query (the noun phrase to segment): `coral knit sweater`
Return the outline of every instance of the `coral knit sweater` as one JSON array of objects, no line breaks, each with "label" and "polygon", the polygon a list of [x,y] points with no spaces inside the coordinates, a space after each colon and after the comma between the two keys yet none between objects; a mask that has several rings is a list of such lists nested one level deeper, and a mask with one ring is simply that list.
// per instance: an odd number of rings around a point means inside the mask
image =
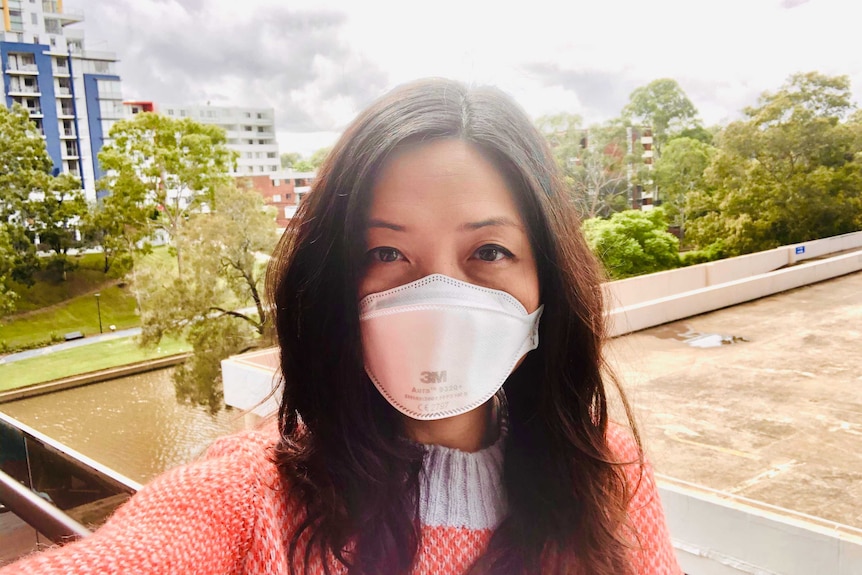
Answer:
[{"label": "coral knit sweater", "polygon": [[[83,540],[35,554],[0,570],[0,575],[25,574],[214,574],[288,574],[287,543],[305,512],[286,491],[267,452],[275,440],[274,431],[252,431],[218,440],[199,461],[169,471],[139,491],[91,536]],[[414,573],[425,575],[463,574],[484,550],[494,530],[506,514],[505,493],[501,484],[503,434],[495,444],[474,454],[435,446],[428,447],[421,485],[420,513],[422,536]],[[673,553],[652,472],[647,465],[641,482],[635,471],[629,480],[639,485],[630,507],[630,520],[638,535],[640,547],[631,553],[637,573],[651,575],[681,574]],[[611,444],[624,461],[636,457],[633,443],[617,430],[610,435]],[[311,573],[324,573],[320,559],[313,561]],[[345,573],[344,567],[329,559],[335,573]]]}]

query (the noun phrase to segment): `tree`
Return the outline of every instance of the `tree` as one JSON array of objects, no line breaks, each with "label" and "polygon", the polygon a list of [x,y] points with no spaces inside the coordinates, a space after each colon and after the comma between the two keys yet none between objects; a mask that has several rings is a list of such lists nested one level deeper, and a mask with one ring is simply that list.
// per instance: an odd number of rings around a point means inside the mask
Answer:
[{"label": "tree", "polygon": [[[130,217],[139,218],[138,208],[145,206],[153,209],[153,226],[166,234],[176,255],[178,277],[184,274],[183,252],[185,239],[183,233],[187,222],[196,211],[215,208],[215,189],[230,182],[229,170],[235,162],[236,154],[226,148],[226,134],[220,127],[200,124],[189,119],[175,119],[152,113],[142,113],[114,125],[110,132],[111,142],[105,145],[99,154],[99,162],[106,175],[99,182],[100,187],[121,197],[116,203],[117,208],[133,207],[135,211]],[[139,225],[142,229],[146,222],[139,220]]]},{"label": "tree", "polygon": [[666,144],[663,154],[656,164],[654,174],[655,182],[661,190],[664,210],[671,224],[679,228],[681,238],[684,238],[687,216],[687,203],[692,194],[705,189],[705,172],[709,166],[714,151],[713,147],[698,140],[687,137],[679,137],[671,140]]},{"label": "tree", "polygon": [[322,165],[322,164],[331,151],[333,147],[329,146],[328,147],[324,147],[317,150],[310,156],[309,162],[315,171]]},{"label": "tree", "polygon": [[14,310],[16,301],[18,297],[16,293],[10,289],[9,282],[12,277],[14,255],[14,251],[11,240],[4,226],[0,226],[0,316],[1,316]]},{"label": "tree", "polygon": [[296,152],[291,152],[287,153],[282,153],[280,156],[280,164],[283,169],[291,169],[298,162],[302,159],[301,153]]},{"label": "tree", "polygon": [[632,122],[652,129],[656,156],[660,155],[662,146],[672,135],[677,134],[687,129],[694,129],[698,124],[697,118],[698,112],[692,103],[676,81],[668,78],[655,80],[644,86],[635,89],[630,96],[629,103],[623,108],[623,117]]},{"label": "tree", "polygon": [[647,211],[629,210],[613,214],[609,219],[592,218],[584,222],[583,231],[592,250],[602,262],[611,278],[618,279],[675,268],[679,266],[679,244],[677,238],[666,231],[667,221],[661,208]]},{"label": "tree", "polygon": [[859,146],[862,124],[845,120],[852,110],[850,86],[847,76],[832,77],[813,72],[792,75],[776,93],[763,93],[757,106],[745,108],[746,119],[729,124],[718,137],[718,150],[707,173],[708,189],[693,195],[690,200],[688,238],[701,248],[720,242],[728,255],[742,254],[853,231],[862,227],[862,157]]},{"label": "tree", "polygon": [[24,284],[31,285],[33,273],[39,269],[41,262],[36,256],[36,248],[56,254],[52,261],[61,270],[63,279],[69,264],[65,254],[75,241],[77,224],[86,211],[86,204],[77,179],[68,175],[52,175],[53,166],[38,128],[29,118],[27,110],[15,104],[11,110],[0,106],[0,223],[5,229],[5,236],[12,249],[11,277]]},{"label": "tree", "polygon": [[569,114],[558,114],[553,116],[546,116],[538,119],[537,126],[546,136],[570,193],[582,216],[586,218],[609,215],[626,207],[629,187],[628,168],[633,159],[628,153],[625,127],[618,123],[611,122],[586,129],[581,127],[581,117]]},{"label": "tree", "polygon": [[[143,265],[138,277],[142,295],[142,344],[154,345],[166,336],[183,336],[192,344],[194,356],[173,375],[178,397],[191,403],[207,406],[212,413],[219,410],[221,403],[220,361],[228,356],[271,343],[268,312],[261,295],[265,255],[271,251],[277,238],[274,215],[265,211],[262,198],[255,191],[228,185],[218,187],[214,195],[215,209],[208,213],[192,213],[185,231],[187,275],[177,277],[171,268]],[[244,311],[244,306],[250,306],[253,312]]]}]

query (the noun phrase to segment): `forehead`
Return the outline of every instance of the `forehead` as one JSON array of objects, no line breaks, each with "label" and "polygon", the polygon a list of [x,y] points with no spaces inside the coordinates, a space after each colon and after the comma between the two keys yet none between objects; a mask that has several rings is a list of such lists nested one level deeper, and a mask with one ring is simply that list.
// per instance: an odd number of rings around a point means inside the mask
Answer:
[{"label": "forehead", "polygon": [[499,169],[476,146],[459,139],[443,139],[407,145],[395,151],[383,166],[372,188],[370,214],[372,218],[401,214],[418,216],[422,214],[429,218],[436,216],[448,217],[494,215],[485,212],[495,212],[520,219],[519,211],[514,192]]}]

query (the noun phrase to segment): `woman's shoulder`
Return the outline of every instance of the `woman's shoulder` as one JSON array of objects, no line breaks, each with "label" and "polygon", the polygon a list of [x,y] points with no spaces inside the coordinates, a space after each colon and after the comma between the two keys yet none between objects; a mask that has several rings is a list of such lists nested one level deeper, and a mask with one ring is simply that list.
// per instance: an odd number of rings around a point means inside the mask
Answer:
[{"label": "woman's shoulder", "polygon": [[264,464],[270,460],[270,452],[278,440],[279,436],[277,426],[274,421],[269,421],[254,428],[236,432],[219,438],[212,443],[204,452],[199,461],[205,461],[213,459],[234,459],[258,462]]}]

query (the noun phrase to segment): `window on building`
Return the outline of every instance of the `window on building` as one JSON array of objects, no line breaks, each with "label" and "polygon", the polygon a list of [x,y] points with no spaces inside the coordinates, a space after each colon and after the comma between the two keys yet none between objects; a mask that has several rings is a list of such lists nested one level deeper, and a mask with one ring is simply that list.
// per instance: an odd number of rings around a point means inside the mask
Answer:
[{"label": "window on building", "polygon": [[38,25],[38,14],[34,13],[31,13],[31,23],[34,25]]},{"label": "window on building", "polygon": [[180,110],[180,115],[181,117],[185,117],[186,115],[186,110]]},{"label": "window on building", "polygon": [[246,140],[246,143],[249,145],[254,145],[254,140]]},{"label": "window on building", "polygon": [[281,180],[277,178],[275,179],[273,179],[273,186],[276,187],[280,187],[281,183]]},{"label": "window on building", "polygon": [[278,171],[278,166],[272,165],[270,166],[269,167],[269,171],[274,172]]},{"label": "window on building", "polygon": [[244,113],[245,118],[251,118],[251,113],[249,112],[245,112],[245,115]]},{"label": "window on building", "polygon": [[263,114],[261,113],[257,113],[257,119],[263,119]]},{"label": "window on building", "polygon": [[170,116],[174,116],[174,110],[172,109],[168,109],[167,111],[167,115]]},{"label": "window on building", "polygon": [[260,133],[264,133],[265,131],[265,127],[261,126],[257,128],[257,131]]},{"label": "window on building", "polygon": [[243,128],[243,130],[249,132],[253,131],[253,127],[252,126],[244,125]]},{"label": "window on building", "polygon": [[267,154],[267,158],[273,159],[271,158],[276,158],[276,153],[274,152],[268,152]]},{"label": "window on building", "polygon": [[[265,145],[266,144],[265,140],[257,140],[258,144],[263,145]],[[251,141],[250,143],[252,143]]]},{"label": "window on building", "polygon": [[272,196],[272,202],[275,203],[280,203],[281,201],[281,195],[277,194],[276,194]]}]

